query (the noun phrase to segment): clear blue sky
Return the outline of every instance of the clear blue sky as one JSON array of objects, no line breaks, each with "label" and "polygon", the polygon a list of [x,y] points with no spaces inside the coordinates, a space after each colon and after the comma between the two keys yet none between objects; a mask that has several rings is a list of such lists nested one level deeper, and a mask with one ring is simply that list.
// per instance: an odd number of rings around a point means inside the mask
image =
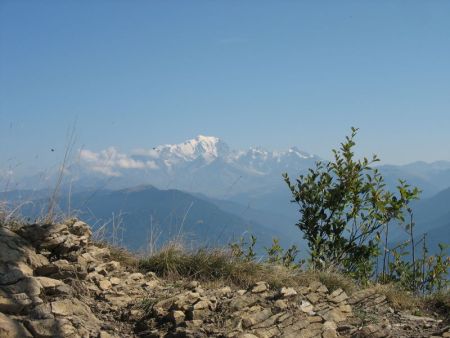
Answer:
[{"label": "clear blue sky", "polygon": [[12,1],[0,0],[0,168],[16,163],[46,166],[60,160],[67,129],[76,119],[77,146],[97,150],[113,145],[123,151],[165,143],[174,143],[202,134],[218,136],[237,148],[259,145],[272,149],[282,149],[292,145],[324,157],[344,136],[352,125],[361,128],[359,139],[361,155],[377,152],[386,163],[404,163],[417,160],[450,160],[450,0],[425,1],[362,1],[224,1]]}]

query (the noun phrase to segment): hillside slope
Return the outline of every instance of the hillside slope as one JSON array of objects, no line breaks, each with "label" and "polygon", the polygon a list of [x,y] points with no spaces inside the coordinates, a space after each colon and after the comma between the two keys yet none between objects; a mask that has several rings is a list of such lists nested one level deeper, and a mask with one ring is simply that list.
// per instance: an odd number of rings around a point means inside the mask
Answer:
[{"label": "hillside slope", "polygon": [[256,338],[269,337],[318,337],[322,338],[343,337],[449,337],[450,330],[441,319],[413,316],[403,311],[394,310],[384,296],[371,289],[360,290],[348,296],[342,289],[330,290],[319,281],[297,282],[289,287],[269,285],[264,280],[248,286],[228,284],[224,281],[202,285],[195,279],[169,279],[159,278],[151,271],[142,273],[134,270],[132,266],[114,260],[112,250],[100,247],[91,241],[91,231],[85,223],[75,220],[68,220],[63,223],[42,225],[32,224],[11,227],[0,223],[0,338],[40,337],[69,338],[178,337],[195,338],[218,337]]},{"label": "hillside slope", "polygon": [[[281,228],[271,227],[223,210],[213,203],[205,198],[200,198],[178,190],[160,190],[151,186],[141,186],[133,188],[114,191],[107,190],[89,191],[76,193],[70,196],[70,208],[71,212],[90,224],[94,224],[94,232],[104,227],[106,239],[113,241],[134,250],[147,250],[149,245],[158,247],[172,240],[181,239],[185,245],[194,247],[205,246],[225,246],[243,236],[249,237],[249,233],[258,237],[258,249],[270,245],[273,237],[280,238],[281,242],[287,246],[293,243],[292,237]],[[45,200],[24,206],[23,211],[26,215],[38,215],[47,201]],[[62,196],[59,205],[62,212],[67,213],[69,209],[69,198]],[[299,234],[296,239],[301,239]]]}]

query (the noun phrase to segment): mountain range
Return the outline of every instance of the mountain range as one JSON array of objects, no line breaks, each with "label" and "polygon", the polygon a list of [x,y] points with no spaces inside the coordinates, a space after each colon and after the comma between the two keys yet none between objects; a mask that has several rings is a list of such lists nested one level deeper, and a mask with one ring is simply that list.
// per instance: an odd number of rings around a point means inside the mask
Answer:
[{"label": "mountain range", "polygon": [[[271,151],[258,147],[254,147],[244,150],[231,149],[225,142],[217,137],[200,135],[195,138],[178,144],[169,144],[133,150],[129,153],[124,153],[113,147],[97,151],[82,149],[76,159],[65,168],[64,177],[66,184],[79,191],[95,188],[123,189],[140,185],[151,185],[161,189],[177,189],[188,192],[204,194],[208,196],[223,199],[233,199],[246,203],[262,199],[261,205],[273,203],[264,196],[273,196],[282,191],[287,192],[280,174],[286,172],[293,178],[304,172],[322,158],[294,147],[281,151]],[[389,187],[395,187],[400,179],[406,179],[411,185],[418,186],[423,192],[422,197],[430,197],[450,186],[450,161],[439,161],[434,163],[416,162],[405,165],[382,165],[378,166]],[[17,189],[32,189],[51,188],[57,180],[58,172],[41,172],[29,177],[16,178],[16,185],[10,183],[15,180],[10,177],[8,182]]]},{"label": "mountain range", "polygon": [[[299,216],[296,206],[290,202],[290,192],[280,175],[285,171],[293,178],[314,166],[321,158],[294,147],[281,151],[271,151],[260,148],[241,150],[232,149],[218,137],[200,136],[182,143],[138,149],[129,154],[123,153],[113,147],[101,151],[81,150],[78,161],[69,165],[66,169],[61,190],[61,209],[67,210],[69,202],[67,196],[71,195],[70,202],[72,209],[76,209],[81,217],[92,224],[106,224],[113,215],[119,215],[126,226],[125,244],[135,249],[142,249],[149,233],[149,224],[159,228],[159,244],[180,233],[180,226],[190,242],[217,244],[222,244],[245,233],[255,233],[264,245],[269,245],[272,237],[279,237],[284,244],[298,243],[300,236],[294,225]],[[417,234],[429,232],[431,241],[437,243],[440,239],[449,237],[450,219],[450,161],[441,161],[432,163],[417,162],[406,165],[384,165],[378,166],[389,188],[395,188],[399,179],[406,179],[408,183],[423,190],[422,200],[414,204],[417,229]],[[43,204],[42,196],[49,196],[50,190],[37,189],[42,174],[24,179],[32,190],[8,191],[8,199],[33,201],[33,210],[28,206],[23,209],[33,216]],[[56,175],[49,175],[44,186],[50,188],[54,183]]]},{"label": "mountain range", "polygon": [[[283,216],[241,205],[234,202],[215,199],[202,195],[194,195],[174,189],[160,190],[152,186],[139,186],[132,188],[117,190],[89,190],[68,195],[62,194],[58,197],[57,213],[77,217],[92,225],[99,238],[114,242],[134,250],[143,251],[164,245],[173,240],[180,240],[189,247],[216,246],[220,247],[239,241],[241,237],[248,242],[252,234],[259,240],[256,247],[260,253],[264,246],[270,246],[273,238],[279,239],[281,244],[285,247],[302,242],[301,235],[292,222]],[[7,201],[20,206],[21,214],[32,221],[42,216],[48,209],[49,198],[41,198],[52,195],[50,191],[14,191],[0,193],[0,201]]]}]

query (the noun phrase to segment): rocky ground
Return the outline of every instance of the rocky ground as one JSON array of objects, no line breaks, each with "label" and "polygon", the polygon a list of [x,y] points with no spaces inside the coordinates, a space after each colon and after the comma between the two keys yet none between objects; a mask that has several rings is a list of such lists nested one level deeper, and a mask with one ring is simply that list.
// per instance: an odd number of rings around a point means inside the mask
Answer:
[{"label": "rocky ground", "polygon": [[242,338],[269,337],[450,337],[450,329],[446,318],[418,317],[406,312],[394,310],[385,297],[368,288],[348,295],[341,289],[330,292],[325,285],[318,282],[296,287],[271,288],[264,280],[247,289],[240,289],[231,285],[207,286],[193,280],[176,282],[157,278],[152,272],[144,274],[132,271],[111,258],[110,249],[92,244],[90,226],[76,220],[70,220],[64,223],[47,225],[28,225],[13,229],[0,224],[0,337],[238,337]]}]

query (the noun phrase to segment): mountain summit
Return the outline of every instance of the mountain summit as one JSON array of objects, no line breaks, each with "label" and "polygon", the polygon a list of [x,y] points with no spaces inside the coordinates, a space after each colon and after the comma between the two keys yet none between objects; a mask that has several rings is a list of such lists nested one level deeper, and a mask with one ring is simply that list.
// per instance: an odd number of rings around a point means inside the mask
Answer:
[{"label": "mountain summit", "polygon": [[[136,184],[151,184],[163,188],[174,188],[206,193],[216,195],[222,195],[236,180],[245,180],[245,190],[259,188],[271,182],[280,181],[281,172],[291,171],[295,173],[310,166],[319,158],[293,147],[284,151],[270,151],[259,147],[242,150],[231,149],[226,143],[217,137],[211,136],[198,135],[197,137],[178,144],[167,144],[154,147],[137,149],[129,154],[122,153],[113,147],[97,152],[89,150],[82,150],[80,156],[81,162],[86,174],[110,178],[115,177],[117,181],[121,181]],[[235,187],[240,193],[244,190]]]},{"label": "mountain summit", "polygon": [[179,144],[170,144],[162,145],[149,149],[139,149],[134,151],[132,155],[137,156],[147,157],[154,160],[162,159],[164,164],[169,167],[178,163],[185,161],[192,161],[201,158],[207,163],[209,163],[221,156],[227,156],[229,153],[229,149],[228,145],[216,137],[199,135],[195,139],[191,139]]}]

